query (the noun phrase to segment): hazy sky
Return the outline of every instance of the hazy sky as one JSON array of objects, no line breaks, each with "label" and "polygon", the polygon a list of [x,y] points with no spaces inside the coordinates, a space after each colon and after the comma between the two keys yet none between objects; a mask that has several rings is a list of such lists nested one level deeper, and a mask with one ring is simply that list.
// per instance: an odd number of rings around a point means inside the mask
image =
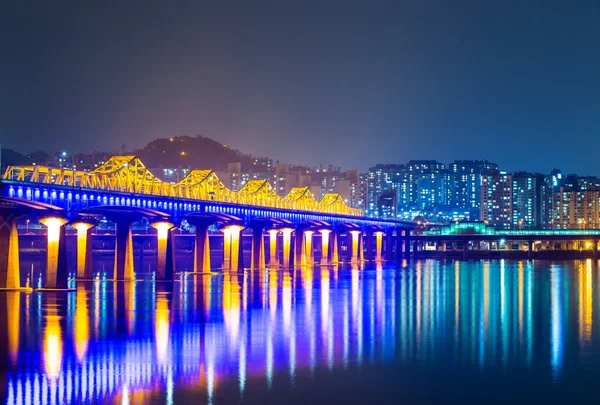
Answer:
[{"label": "hazy sky", "polygon": [[202,134],[250,153],[269,156],[294,163],[330,163],[363,169],[378,163],[401,163],[411,159],[488,159],[508,170],[548,171],[554,167],[582,174],[600,174],[600,4],[598,0],[557,1],[547,0],[399,1],[302,1],[120,2],[41,2],[7,1],[0,4],[0,143],[26,153],[34,149],[89,151],[141,146],[157,137]]}]

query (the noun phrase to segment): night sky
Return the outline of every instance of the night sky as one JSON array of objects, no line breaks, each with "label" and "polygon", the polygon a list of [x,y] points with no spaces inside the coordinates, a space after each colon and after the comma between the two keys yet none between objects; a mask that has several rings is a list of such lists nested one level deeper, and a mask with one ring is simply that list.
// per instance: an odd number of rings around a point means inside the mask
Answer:
[{"label": "night sky", "polygon": [[555,1],[505,1],[344,1],[198,2],[132,2],[51,2],[4,1],[0,6],[0,143],[25,153],[35,149],[85,151],[141,147],[154,138],[202,134],[254,155],[266,155],[291,163],[330,163],[363,170],[377,163],[402,163],[410,159],[489,159],[507,170],[548,171],[555,167],[571,172],[600,175],[600,4],[599,0]]}]

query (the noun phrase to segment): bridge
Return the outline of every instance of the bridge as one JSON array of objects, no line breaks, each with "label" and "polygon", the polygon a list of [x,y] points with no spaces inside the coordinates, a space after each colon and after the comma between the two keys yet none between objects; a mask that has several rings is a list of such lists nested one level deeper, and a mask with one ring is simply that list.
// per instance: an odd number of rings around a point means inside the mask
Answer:
[{"label": "bridge", "polygon": [[421,231],[407,236],[408,243],[412,248],[412,255],[424,257],[434,255],[452,255],[457,252],[462,252],[462,259],[467,259],[471,256],[481,256],[485,253],[489,256],[524,256],[530,259],[537,258],[578,258],[587,257],[598,259],[598,243],[600,239],[600,230],[594,229],[562,229],[546,230],[534,229],[512,230],[497,229],[483,222],[460,222]]},{"label": "bridge", "polygon": [[[6,247],[0,255],[0,289],[24,289],[19,270],[18,228],[24,220],[32,219],[41,222],[47,229],[47,267],[43,289],[68,289],[69,276],[66,256],[67,230],[76,233],[77,260],[75,278],[88,281],[98,275],[93,273],[90,230],[106,219],[114,224],[116,241],[113,279],[126,281],[135,280],[132,233],[133,226],[142,223],[156,233],[156,280],[172,280],[176,271],[174,258],[173,231],[179,227],[191,225],[195,230],[194,273],[209,273],[217,266],[211,262],[210,250],[222,249],[220,269],[242,271],[246,268],[242,236],[250,236],[252,240],[249,264],[250,269],[285,268],[313,265],[334,265],[341,262],[381,261],[401,258],[408,250],[407,237],[414,225],[400,221],[369,218],[359,209],[348,207],[339,194],[326,194],[318,201],[308,188],[292,188],[286,196],[279,196],[267,180],[250,180],[237,192],[227,189],[213,170],[193,170],[178,183],[164,182],[152,174],[139,158],[129,155],[112,157],[98,168],[90,172],[40,166],[9,166],[3,176],[0,186],[0,248]],[[222,242],[215,246],[214,235],[222,235]]]}]

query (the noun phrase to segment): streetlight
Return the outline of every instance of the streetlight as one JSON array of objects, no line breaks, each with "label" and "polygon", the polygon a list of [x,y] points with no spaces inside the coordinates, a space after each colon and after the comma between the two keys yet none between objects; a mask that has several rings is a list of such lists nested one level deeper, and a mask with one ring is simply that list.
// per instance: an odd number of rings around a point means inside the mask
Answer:
[{"label": "streetlight", "polygon": [[30,220],[28,218],[26,221],[26,233],[29,233],[29,224]]}]

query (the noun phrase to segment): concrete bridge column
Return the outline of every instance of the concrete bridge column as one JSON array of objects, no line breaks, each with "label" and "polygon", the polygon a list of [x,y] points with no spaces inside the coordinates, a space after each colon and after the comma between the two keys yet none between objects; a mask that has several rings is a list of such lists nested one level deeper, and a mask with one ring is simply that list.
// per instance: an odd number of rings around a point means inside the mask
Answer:
[{"label": "concrete bridge column", "polygon": [[333,230],[329,235],[330,255],[329,253],[330,258],[330,260],[329,258],[331,264],[338,264],[339,262],[339,239],[338,230]]},{"label": "concrete bridge column", "polygon": [[374,233],[375,239],[375,261],[379,262],[383,260],[382,252],[383,246],[383,232],[379,231],[378,231]]},{"label": "concrete bridge column", "polygon": [[385,256],[387,260],[394,260],[393,247],[394,240],[393,235],[393,229],[389,229],[386,231]]},{"label": "concrete bridge column", "polygon": [[263,230],[263,225],[253,225],[252,228],[252,241],[251,264],[251,269],[266,269],[265,260],[265,250]]},{"label": "concrete bridge column", "polygon": [[528,260],[531,260],[533,257],[533,251],[534,247],[533,242],[531,239],[529,242],[528,240]]},{"label": "concrete bridge column", "polygon": [[97,225],[97,221],[93,220],[74,220],[71,225],[77,230],[76,256],[77,258],[76,279],[81,280],[89,280],[93,279],[92,249],[91,230],[93,227]]},{"label": "concrete bridge column", "polygon": [[224,236],[224,254],[223,269],[230,270],[237,270],[235,271],[243,270],[243,257],[241,253],[242,252],[241,233],[243,227],[239,225],[230,225],[223,228]]},{"label": "concrete bridge column", "polygon": [[68,290],[68,276],[67,261],[65,227],[66,220],[58,216],[45,217],[39,221],[47,227],[47,253],[46,274],[44,286],[41,290]]},{"label": "concrete bridge column", "polygon": [[172,281],[174,274],[174,266],[173,237],[173,229],[175,228],[175,224],[165,221],[161,221],[150,224],[157,230],[157,259],[155,276],[155,280],[166,281]]},{"label": "concrete bridge column", "polygon": [[306,230],[304,233],[304,264],[309,265],[314,265],[314,258],[313,239],[314,231]]},{"label": "concrete bridge column", "polygon": [[135,280],[134,269],[132,233],[132,225],[137,219],[134,220],[124,217],[113,220],[116,226],[116,239],[115,252],[114,275],[114,280],[123,281],[131,281]]},{"label": "concrete bridge column", "polygon": [[321,234],[321,258],[320,265],[326,265],[331,263],[329,248],[330,238],[330,234],[333,232],[329,229],[323,229],[319,231]]},{"label": "concrete bridge column", "polygon": [[0,290],[32,290],[29,288],[22,288],[20,278],[20,268],[19,249],[17,225],[17,217],[12,213],[6,213],[0,212]]},{"label": "concrete bridge column", "polygon": [[469,241],[464,241],[463,246],[463,260],[467,260],[468,258],[468,245]]},{"label": "concrete bridge column", "polygon": [[231,269],[231,232],[229,228],[224,228],[220,230],[224,233],[223,246],[223,254],[222,269]]},{"label": "concrete bridge column", "polygon": [[365,256],[367,260],[372,261],[376,260],[375,259],[375,254],[373,245],[374,239],[374,231],[368,229],[366,232],[366,237],[363,238],[366,252]]},{"label": "concrete bridge column", "polygon": [[359,255],[359,260],[360,262],[364,262],[365,258],[364,257],[364,237],[363,232],[360,232],[359,237],[359,251],[358,249]]},{"label": "concrete bridge column", "polygon": [[598,241],[597,239],[593,239],[592,241],[593,259],[597,259],[598,255]]},{"label": "concrete bridge column", "polygon": [[304,241],[304,228],[298,228],[295,230],[294,247],[294,265],[296,268],[306,264],[305,252],[304,251],[305,246]]},{"label": "concrete bridge column", "polygon": [[210,273],[211,269],[210,249],[209,232],[209,224],[195,224],[196,230],[194,257],[194,273]]},{"label": "concrete bridge column", "polygon": [[360,241],[362,234],[362,232],[358,230],[349,230],[350,238],[350,263],[358,263],[360,260],[360,253],[359,251],[362,247]]},{"label": "concrete bridge column", "polygon": [[288,269],[293,264],[292,260],[291,243],[291,235],[294,229],[289,228],[285,228],[281,230],[282,234],[282,267]]},{"label": "concrete bridge column", "polygon": [[276,229],[271,229],[268,231],[269,235],[269,267],[274,267],[279,264],[278,255],[278,235],[279,231]]},{"label": "concrete bridge column", "polygon": [[402,234],[404,233],[402,228],[396,228],[395,249],[395,256],[396,260],[399,264],[405,256],[404,246],[405,246],[407,236]]}]

